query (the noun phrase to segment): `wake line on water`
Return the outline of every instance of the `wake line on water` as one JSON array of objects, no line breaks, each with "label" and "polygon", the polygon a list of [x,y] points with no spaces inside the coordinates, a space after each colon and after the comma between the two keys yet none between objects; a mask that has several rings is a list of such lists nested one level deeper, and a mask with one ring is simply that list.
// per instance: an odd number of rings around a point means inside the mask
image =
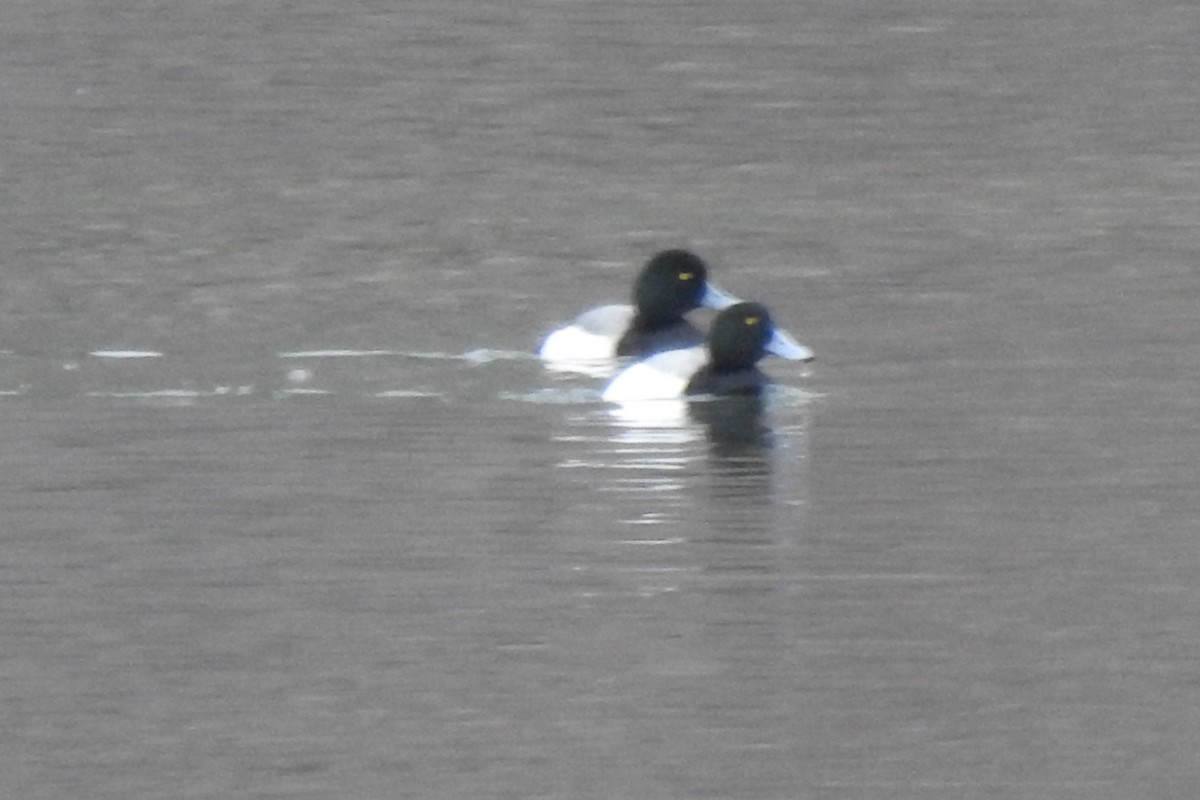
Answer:
[{"label": "wake line on water", "polygon": [[568,405],[597,403],[600,398],[597,390],[584,388],[570,389],[544,388],[526,392],[518,392],[506,391],[499,394],[499,399],[537,404]]},{"label": "wake line on water", "polygon": [[148,350],[95,350],[88,353],[88,355],[96,358],[117,359],[140,359],[159,358],[163,356],[163,352]]},{"label": "wake line on water", "polygon": [[[414,351],[383,349],[326,348],[307,350],[284,351],[277,354],[280,359],[318,359],[391,357],[436,360],[455,360],[473,363],[485,363],[508,360],[536,360],[536,355],[532,352],[486,348],[480,348],[459,353],[452,353],[436,351]],[[166,356],[162,351],[130,349],[98,349],[87,352],[90,357],[115,360],[156,359]],[[0,355],[16,355],[12,351],[2,350]]]},{"label": "wake line on water", "polygon": [[476,364],[481,364],[509,360],[536,360],[536,355],[530,352],[481,348],[456,354],[436,351],[411,351],[376,349],[321,349],[279,352],[278,357],[284,359],[318,359],[390,357],[416,359],[464,361]]}]

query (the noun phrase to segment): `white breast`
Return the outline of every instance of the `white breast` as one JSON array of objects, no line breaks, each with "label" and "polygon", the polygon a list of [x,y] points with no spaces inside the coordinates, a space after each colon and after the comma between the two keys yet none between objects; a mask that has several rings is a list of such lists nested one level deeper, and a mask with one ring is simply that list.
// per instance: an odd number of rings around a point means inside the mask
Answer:
[{"label": "white breast", "polygon": [[619,373],[604,390],[602,397],[605,401],[618,403],[642,400],[677,398],[683,395],[693,374],[703,366],[707,359],[707,351],[703,346],[660,353],[636,363]]}]

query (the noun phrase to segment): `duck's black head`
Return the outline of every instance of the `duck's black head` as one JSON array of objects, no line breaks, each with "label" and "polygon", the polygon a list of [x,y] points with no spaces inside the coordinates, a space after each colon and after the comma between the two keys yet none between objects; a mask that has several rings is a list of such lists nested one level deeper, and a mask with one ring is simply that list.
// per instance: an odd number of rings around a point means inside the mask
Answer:
[{"label": "duck's black head", "polygon": [[645,328],[663,327],[680,321],[684,314],[701,306],[706,295],[708,272],[705,263],[695,254],[683,249],[672,249],[657,253],[645,266],[635,283],[633,294],[638,324]]},{"label": "duck's black head", "polygon": [[767,309],[762,304],[751,302],[741,302],[723,310],[713,321],[708,338],[708,345],[711,366],[717,371],[726,372],[752,368],[767,353],[767,345],[774,334],[774,324]]}]

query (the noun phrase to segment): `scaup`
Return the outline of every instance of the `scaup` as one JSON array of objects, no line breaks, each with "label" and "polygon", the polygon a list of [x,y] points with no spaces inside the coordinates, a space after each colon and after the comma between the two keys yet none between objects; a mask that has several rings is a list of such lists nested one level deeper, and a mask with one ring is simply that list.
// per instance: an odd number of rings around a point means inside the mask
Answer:
[{"label": "scaup", "polygon": [[705,345],[655,354],[628,367],[613,379],[602,394],[604,400],[617,403],[710,394],[723,395],[757,395],[769,381],[756,365],[768,353],[792,360],[808,361],[814,357],[812,352],[775,326],[765,306],[751,302],[740,302],[721,311],[713,322]]},{"label": "scaup", "polygon": [[537,355],[548,361],[581,361],[607,359],[623,356],[644,356],[659,352],[693,346],[704,341],[701,332],[683,318],[687,312],[703,306],[719,310],[738,302],[738,298],[728,295],[709,281],[707,266],[698,256],[684,249],[670,249],[658,253],[647,262],[634,285],[633,305],[613,304],[590,309],[566,326],[551,333],[543,340]]}]

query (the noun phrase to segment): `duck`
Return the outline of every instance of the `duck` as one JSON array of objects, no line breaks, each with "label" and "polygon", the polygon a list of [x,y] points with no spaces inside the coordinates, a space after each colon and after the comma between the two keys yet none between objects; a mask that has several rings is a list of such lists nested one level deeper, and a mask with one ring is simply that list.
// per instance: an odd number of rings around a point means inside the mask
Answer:
[{"label": "duck", "polygon": [[538,356],[547,362],[593,361],[629,356],[644,357],[655,353],[695,346],[703,342],[702,332],[683,318],[688,312],[703,307],[720,310],[739,302],[739,298],[726,293],[708,279],[708,267],[700,257],[685,249],[668,249],[655,254],[644,266],[633,287],[632,304],[615,304],[600,306],[585,312],[567,325],[548,334],[538,348]]},{"label": "duck", "polygon": [[767,308],[758,302],[738,302],[723,309],[714,319],[704,345],[658,353],[638,361],[618,373],[602,392],[602,399],[608,402],[623,403],[650,400],[696,397],[702,395],[760,395],[770,380],[756,365],[769,353],[789,360],[812,361],[815,353],[775,326]]}]

